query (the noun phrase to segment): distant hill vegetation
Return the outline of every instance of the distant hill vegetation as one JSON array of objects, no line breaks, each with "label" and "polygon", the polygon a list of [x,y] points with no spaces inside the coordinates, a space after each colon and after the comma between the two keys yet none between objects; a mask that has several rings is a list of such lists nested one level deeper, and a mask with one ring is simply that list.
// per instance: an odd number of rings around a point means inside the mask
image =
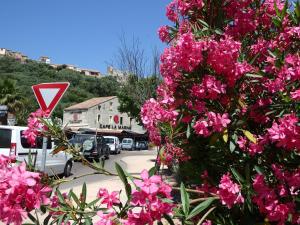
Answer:
[{"label": "distant hill vegetation", "polygon": [[88,77],[75,71],[61,68],[55,69],[46,64],[30,60],[25,63],[21,63],[13,58],[5,57],[0,57],[0,83],[6,80],[10,80],[15,83],[17,95],[20,96],[24,104],[24,109],[18,114],[23,115],[22,118],[18,118],[19,124],[24,124],[25,119],[28,115],[29,112],[36,110],[38,106],[31,88],[32,85],[40,83],[66,81],[70,82],[70,87],[55,110],[53,116],[62,118],[64,108],[76,103],[86,100],[93,97],[97,97],[117,95],[120,86],[114,77],[108,76],[101,78]]}]

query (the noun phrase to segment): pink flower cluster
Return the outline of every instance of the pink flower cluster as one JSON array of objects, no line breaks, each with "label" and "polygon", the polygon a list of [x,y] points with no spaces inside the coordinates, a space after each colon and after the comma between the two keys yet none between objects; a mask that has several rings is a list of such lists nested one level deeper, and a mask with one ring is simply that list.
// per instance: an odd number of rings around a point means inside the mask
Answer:
[{"label": "pink flower cluster", "polygon": [[27,139],[28,143],[32,145],[30,146],[35,146],[36,139],[37,137],[42,131],[48,129],[41,123],[40,118],[44,118],[48,117],[48,112],[45,112],[39,109],[35,112],[31,113],[28,119],[28,129],[23,132],[23,136]]},{"label": "pink flower cluster", "polygon": [[23,219],[27,218],[27,213],[33,210],[38,208],[42,205],[48,204],[49,200],[48,196],[51,191],[50,188],[41,184],[41,178],[39,173],[37,173],[26,171],[26,166],[24,162],[20,165],[14,165],[14,166],[10,164],[13,159],[0,155],[0,219],[3,223],[10,224],[21,225]]},{"label": "pink flower cluster", "polygon": [[226,205],[229,209],[232,208],[233,205],[243,203],[244,201],[244,199],[241,193],[240,186],[232,181],[231,175],[228,173],[222,176],[219,186],[218,194],[223,205]]},{"label": "pink flower cluster", "polygon": [[206,137],[210,136],[213,132],[222,132],[227,126],[230,122],[230,120],[227,113],[223,114],[212,112],[208,112],[207,115],[207,119],[201,119],[196,122],[194,126],[195,132],[197,134]]},{"label": "pink flower cluster", "polygon": [[191,9],[192,10],[200,10],[204,5],[204,4],[203,0],[187,0],[189,1],[183,0],[174,0],[167,6],[166,15],[170,21],[175,22],[179,22],[179,15],[184,16],[188,15]]},{"label": "pink flower cluster", "polygon": [[189,159],[190,159],[190,157],[186,155],[186,154],[182,148],[176,146],[172,143],[169,143],[167,140],[165,147],[165,148],[162,154],[160,159],[159,159],[161,163],[165,164],[166,165],[171,165],[173,161],[185,162],[186,161]]},{"label": "pink flower cluster", "polygon": [[157,101],[153,99],[150,99],[146,101],[141,110],[141,115],[143,123],[148,130],[149,132],[150,138],[154,143],[159,144],[160,144],[161,140],[161,138],[157,128],[157,125],[162,122],[166,122],[175,123],[178,114],[179,113],[174,110],[169,110],[166,108],[164,108],[163,104],[162,104]]},{"label": "pink flower cluster", "polygon": [[181,77],[183,72],[190,72],[194,70],[201,62],[203,58],[202,51],[204,47],[204,43],[202,42],[195,41],[193,34],[189,32],[181,35],[177,41],[175,46],[171,46],[170,48],[166,48],[164,52],[161,56],[161,60],[160,71],[165,80],[166,84],[170,85],[174,85],[175,81]]},{"label": "pink flower cluster", "polygon": [[170,35],[169,32],[169,27],[167,26],[163,26],[159,28],[158,33],[159,37],[162,42],[167,42],[171,41]]},{"label": "pink flower cluster", "polygon": [[241,63],[237,61],[238,59],[241,46],[241,42],[235,41],[229,37],[225,37],[223,40],[217,41],[211,40],[208,45],[208,53],[207,62],[214,70],[218,75],[224,76],[227,80],[228,86],[232,87],[239,78],[247,72],[251,72],[251,67],[246,63]]},{"label": "pink flower cluster", "polygon": [[138,189],[133,191],[131,200],[130,204],[140,210],[129,210],[127,219],[123,220],[124,225],[138,225],[147,224],[152,225],[156,221],[161,221],[162,217],[166,214],[171,216],[174,205],[164,200],[165,199],[171,199],[171,187],[162,181],[161,177],[155,175],[150,177],[148,173],[145,169],[141,174],[141,180],[133,180]]},{"label": "pink flower cluster", "polygon": [[[266,184],[264,175],[258,174],[254,177],[253,187],[256,194],[253,198],[253,202],[257,205],[260,211],[263,215],[266,215],[269,220],[273,222],[278,222],[278,225],[285,225],[291,214],[292,218],[292,224],[300,224],[300,216],[299,212],[297,212],[295,203],[291,199],[292,194],[293,196],[299,195],[300,181],[300,173],[299,169],[293,172],[293,173],[285,171],[283,172],[277,165],[272,165],[275,176],[278,181],[274,188]],[[284,199],[290,199],[290,201],[286,200],[282,201]]]},{"label": "pink flower cluster", "polygon": [[268,129],[268,135],[271,142],[276,143],[276,147],[281,147],[288,150],[295,150],[299,151],[300,141],[300,128],[297,124],[299,121],[298,117],[294,114],[288,114],[281,118],[280,118],[278,122],[274,122],[271,128]]},{"label": "pink flower cluster", "polygon": [[213,76],[209,75],[205,75],[202,80],[202,83],[200,84],[196,84],[192,87],[191,92],[192,95],[198,98],[203,99],[209,99],[214,100],[218,99],[221,94],[225,94],[226,92],[226,85],[221,83],[222,82],[218,80]]}]

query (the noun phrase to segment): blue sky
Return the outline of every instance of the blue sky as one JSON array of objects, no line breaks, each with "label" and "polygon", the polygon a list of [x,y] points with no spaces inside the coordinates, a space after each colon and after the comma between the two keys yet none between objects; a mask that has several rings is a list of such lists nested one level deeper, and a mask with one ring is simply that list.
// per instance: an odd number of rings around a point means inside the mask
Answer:
[{"label": "blue sky", "polygon": [[6,48],[22,52],[31,58],[36,59],[40,56],[45,55],[50,57],[53,63],[62,64],[73,64],[81,67],[100,70],[102,73],[106,73],[106,62],[111,61],[116,53],[120,43],[119,38],[123,32],[129,41],[134,36],[139,38],[143,47],[149,56],[154,45],[161,50],[165,47],[158,38],[157,33],[158,27],[168,23],[165,14],[165,7],[170,0],[47,0],[7,0],[1,2],[0,25],[1,29],[0,38],[0,47]]}]

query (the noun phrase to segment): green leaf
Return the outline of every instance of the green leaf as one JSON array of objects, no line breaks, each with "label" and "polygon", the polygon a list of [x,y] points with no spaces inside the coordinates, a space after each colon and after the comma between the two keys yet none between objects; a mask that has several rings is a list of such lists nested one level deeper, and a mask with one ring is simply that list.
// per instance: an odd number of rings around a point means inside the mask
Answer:
[{"label": "green leaf", "polygon": [[70,197],[72,197],[76,204],[80,207],[80,203],[81,205],[80,201],[76,195],[73,191],[72,188],[69,193],[70,195]]},{"label": "green leaf", "polygon": [[215,33],[221,35],[223,35],[223,32],[219,29],[215,29]]},{"label": "green leaf", "polygon": [[232,168],[230,168],[234,176],[239,182],[240,183],[245,183],[245,180],[241,175],[236,169],[231,167]]},{"label": "green leaf", "polygon": [[209,25],[204,21],[200,19],[197,20],[205,27],[209,28]]},{"label": "green leaf", "polygon": [[56,193],[60,203],[66,204],[65,199],[58,188],[56,189]]},{"label": "green leaf", "polygon": [[255,144],[257,143],[257,140],[251,132],[247,130],[242,130],[244,134],[249,140]]},{"label": "green leaf", "polygon": [[277,18],[273,18],[272,20],[275,26],[277,27],[281,27],[281,21]]},{"label": "green leaf", "polygon": [[188,124],[186,133],[186,137],[189,138],[191,134],[191,128],[190,124]]},{"label": "green leaf", "polygon": [[236,144],[232,141],[230,141],[229,145],[230,151],[231,153],[235,151],[236,147]]},{"label": "green leaf", "polygon": [[265,174],[263,169],[260,167],[256,165],[255,164],[254,168],[258,173],[264,175]]},{"label": "green leaf", "polygon": [[89,217],[85,217],[85,225],[92,225],[92,221]]},{"label": "green leaf", "polygon": [[52,217],[53,216],[49,215],[44,219],[43,224],[44,225],[48,225],[49,221]]},{"label": "green leaf", "polygon": [[254,78],[263,78],[263,76],[258,74],[254,74],[248,73],[244,76]]},{"label": "green leaf", "polygon": [[88,203],[86,207],[89,208],[94,205],[99,201],[100,201],[100,198],[98,198],[92,201],[93,202]]},{"label": "green leaf", "polygon": [[81,203],[80,205],[81,207],[83,210],[86,204],[87,190],[86,184],[84,181],[82,188],[81,197],[80,195]]},{"label": "green leaf", "polygon": [[156,174],[157,170],[157,168],[155,166],[153,167],[149,170],[149,176],[152,176]]},{"label": "green leaf", "polygon": [[126,176],[124,171],[121,166],[117,163],[115,163],[115,167],[118,174],[125,187],[126,194],[129,199],[131,195],[131,188],[130,184],[129,184]]},{"label": "green leaf", "polygon": [[37,222],[36,218],[30,213],[27,214],[30,220],[35,223]]},{"label": "green leaf", "polygon": [[223,140],[226,144],[228,141],[228,131],[229,130],[225,129],[222,136],[223,138]]},{"label": "green leaf", "polygon": [[181,183],[180,191],[181,195],[181,200],[183,212],[184,212],[185,216],[188,216],[189,212],[190,204],[189,194],[187,192],[183,183]]},{"label": "green leaf", "polygon": [[172,219],[169,215],[164,215],[164,217],[170,225],[175,225],[174,221]]},{"label": "green leaf", "polygon": [[206,200],[207,201],[202,202],[192,210],[190,214],[188,215],[187,219],[190,219],[199,214],[211,205],[211,203],[217,198],[212,197]]},{"label": "green leaf", "polygon": [[60,216],[59,216],[57,224],[59,225],[63,224],[62,223],[65,215],[64,214]]}]

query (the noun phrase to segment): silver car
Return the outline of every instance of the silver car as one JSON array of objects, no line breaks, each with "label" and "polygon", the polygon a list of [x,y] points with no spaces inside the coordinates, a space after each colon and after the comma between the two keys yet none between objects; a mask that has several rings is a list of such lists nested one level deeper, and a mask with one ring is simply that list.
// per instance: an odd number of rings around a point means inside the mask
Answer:
[{"label": "silver car", "polygon": [[131,150],[131,151],[135,149],[135,144],[133,139],[131,138],[124,138],[122,141],[121,146],[122,150]]}]

